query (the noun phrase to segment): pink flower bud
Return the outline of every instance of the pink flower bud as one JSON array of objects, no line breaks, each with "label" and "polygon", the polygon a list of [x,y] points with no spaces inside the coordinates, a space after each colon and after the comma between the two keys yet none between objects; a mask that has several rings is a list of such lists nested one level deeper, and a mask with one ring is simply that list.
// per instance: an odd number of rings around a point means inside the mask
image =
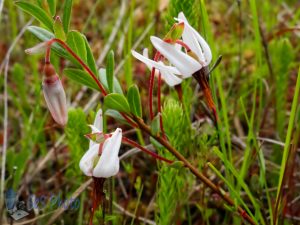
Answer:
[{"label": "pink flower bud", "polygon": [[54,120],[59,124],[63,126],[66,125],[68,117],[67,111],[66,96],[61,82],[52,65],[50,64],[46,64],[45,66],[44,73],[45,75],[43,81],[43,91],[46,102],[49,110]]}]

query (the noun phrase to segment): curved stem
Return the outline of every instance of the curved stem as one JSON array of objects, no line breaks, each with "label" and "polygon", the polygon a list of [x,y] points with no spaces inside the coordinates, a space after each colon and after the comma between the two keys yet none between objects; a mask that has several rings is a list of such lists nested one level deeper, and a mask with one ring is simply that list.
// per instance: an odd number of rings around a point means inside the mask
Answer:
[{"label": "curved stem", "polygon": [[48,62],[50,62],[50,55],[51,45],[56,42],[58,43],[70,53],[80,64],[88,73],[91,76],[98,86],[103,95],[106,96],[107,94],[103,86],[97,78],[96,76],[91,70],[76,53],[64,42],[62,40],[55,38],[50,40],[49,40],[47,44],[48,44],[48,48],[47,48],[45,61]]},{"label": "curved stem", "polygon": [[[154,82],[155,72],[155,68],[153,67],[151,71],[151,73],[149,81],[149,108],[150,114],[150,118],[152,121],[154,117],[153,108],[153,92]],[[154,57],[154,61],[158,61],[158,60],[161,55],[159,52],[156,52],[155,56]]]},{"label": "curved stem", "polygon": [[165,158],[143,147],[137,143],[125,137],[122,137],[122,142],[132,146],[133,147],[135,147],[146,153],[150,155],[156,159],[158,159],[162,161],[166,162],[170,164],[174,162],[173,161]]},{"label": "curved stem", "polygon": [[153,137],[157,141],[161,144],[171,153],[179,160],[184,163],[186,167],[188,167],[191,172],[205,184],[213,191],[217,194],[225,201],[230,205],[234,207],[237,207],[237,210],[243,218],[249,222],[250,224],[255,225],[255,223],[251,217],[246,213],[244,209],[239,206],[236,206],[236,205],[235,201],[217,186],[208,178],[195,167],[182,155],[174,148],[167,141],[161,137],[152,134],[151,131],[150,127],[145,124],[142,120],[134,116],[134,119],[139,126],[141,130],[142,130],[149,135]]}]

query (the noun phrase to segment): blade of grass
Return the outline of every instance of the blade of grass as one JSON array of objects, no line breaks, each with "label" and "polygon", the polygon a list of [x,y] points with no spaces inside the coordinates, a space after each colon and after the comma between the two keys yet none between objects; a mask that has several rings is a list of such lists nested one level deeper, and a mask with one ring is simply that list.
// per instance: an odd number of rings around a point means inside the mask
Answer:
[{"label": "blade of grass", "polygon": [[279,213],[278,211],[280,203],[282,196],[284,174],[286,170],[288,158],[290,150],[290,147],[293,130],[295,123],[296,114],[298,106],[298,102],[300,89],[300,68],[299,68],[295,90],[291,111],[288,127],[285,143],[282,159],[280,170],[280,174],[278,184],[275,207],[274,214],[274,223],[277,224],[278,220]]}]

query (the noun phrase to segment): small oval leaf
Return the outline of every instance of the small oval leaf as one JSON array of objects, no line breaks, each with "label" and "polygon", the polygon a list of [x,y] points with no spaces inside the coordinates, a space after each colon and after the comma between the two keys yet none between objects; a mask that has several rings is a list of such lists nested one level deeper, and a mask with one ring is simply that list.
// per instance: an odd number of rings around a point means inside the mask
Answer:
[{"label": "small oval leaf", "polygon": [[130,107],[132,113],[138,117],[142,117],[142,110],[140,96],[138,87],[136,85],[132,85],[129,89],[127,95],[127,99],[129,103]]},{"label": "small oval leaf", "polygon": [[114,78],[113,80],[114,72],[114,52],[111,50],[108,55],[107,57],[106,74],[108,86],[109,92],[113,93],[113,82]]},{"label": "small oval leaf", "polygon": [[67,35],[69,31],[70,21],[70,20],[72,9],[73,0],[65,0],[64,8],[63,12],[63,16],[62,20],[64,29],[64,31]]},{"label": "small oval leaf", "polygon": [[64,41],[66,40],[66,36],[63,28],[62,22],[59,16],[58,15],[55,19],[55,21],[53,27],[54,33],[56,37],[57,38]]},{"label": "small oval leaf", "polygon": [[93,78],[90,77],[88,73],[84,71],[79,69],[67,68],[68,69],[64,69],[63,73],[68,77],[74,81],[80,84],[84,85],[88,87],[96,90],[99,91],[99,88],[93,79]]},{"label": "small oval leaf", "polygon": [[104,106],[105,106],[109,109],[117,110],[117,111],[121,112],[130,113],[130,108],[126,98],[125,99],[124,95],[119,94],[115,93],[110,93],[112,94],[108,94],[104,99]]},{"label": "small oval leaf", "polygon": [[85,41],[80,32],[76,31],[70,31],[67,35],[67,39],[66,41],[70,48],[85,62],[87,62],[87,53],[86,48]]}]

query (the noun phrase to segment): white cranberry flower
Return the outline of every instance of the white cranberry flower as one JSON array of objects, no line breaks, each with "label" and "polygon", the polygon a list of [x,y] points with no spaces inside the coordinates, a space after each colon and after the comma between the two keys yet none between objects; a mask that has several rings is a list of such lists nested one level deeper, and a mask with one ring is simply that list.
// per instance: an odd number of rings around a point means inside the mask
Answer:
[{"label": "white cranberry flower", "polygon": [[54,68],[51,64],[47,63],[44,68],[44,76],[42,85],[44,97],[49,110],[54,120],[59,124],[63,126],[66,125],[68,118],[67,109],[67,105],[65,92],[63,87],[61,81],[56,73]]},{"label": "white cranberry flower", "polygon": [[192,76],[194,73],[202,68],[202,65],[195,59],[191,56],[190,56],[179,49],[173,44],[168,43],[157,37],[153,36],[150,39],[153,45],[170,63],[176,67],[184,79]]},{"label": "white cranberry flower", "polygon": [[79,166],[83,173],[87,176],[91,176],[99,178],[107,178],[113,176],[117,174],[119,170],[119,159],[118,155],[120,148],[122,140],[122,131],[119,127],[114,132],[109,135],[103,135],[103,124],[102,111],[101,109],[97,112],[94,124],[89,126],[92,128],[92,134],[90,135],[95,135],[95,139],[90,141],[89,148],[80,161]]}]

